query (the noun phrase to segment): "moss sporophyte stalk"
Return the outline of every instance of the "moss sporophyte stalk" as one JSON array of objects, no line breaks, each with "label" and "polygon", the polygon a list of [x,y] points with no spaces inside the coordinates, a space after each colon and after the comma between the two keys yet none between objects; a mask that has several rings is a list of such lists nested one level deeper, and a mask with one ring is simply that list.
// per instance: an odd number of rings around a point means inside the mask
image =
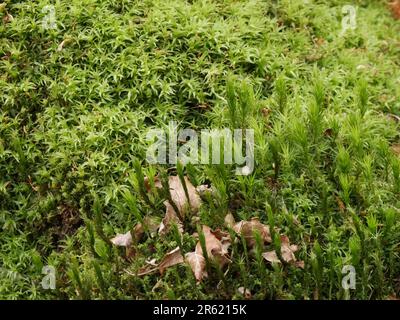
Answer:
[{"label": "moss sporophyte stalk", "polygon": [[[152,129],[147,132],[146,136],[147,140],[151,143],[146,153],[146,159],[151,164],[177,164],[178,161],[185,165],[188,163],[195,164],[235,164],[240,165],[245,164],[245,166],[236,169],[236,174],[243,175],[248,175],[252,173],[254,168],[254,129],[248,129],[245,130],[237,129],[232,130],[227,128],[221,129],[202,129],[199,134],[194,129],[182,129],[178,131],[175,122],[170,122],[167,130],[159,129]],[[245,149],[245,155],[242,154],[242,149]],[[245,138],[245,148],[243,141]]]}]

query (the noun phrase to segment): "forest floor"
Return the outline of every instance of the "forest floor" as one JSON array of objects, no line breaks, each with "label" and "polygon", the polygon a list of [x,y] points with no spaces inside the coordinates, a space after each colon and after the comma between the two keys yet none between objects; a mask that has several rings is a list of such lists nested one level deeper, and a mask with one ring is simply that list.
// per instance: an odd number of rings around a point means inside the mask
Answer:
[{"label": "forest floor", "polygon": [[[94,0],[24,1],[6,0],[0,7],[0,281],[0,299],[394,299],[400,297],[400,23],[390,11],[386,1],[294,0],[273,1],[207,0]],[[254,135],[254,167],[239,175],[236,164],[150,163],[145,158],[153,142],[146,138],[150,129],[170,131],[173,121],[179,129],[207,130],[214,129],[249,129]]]}]

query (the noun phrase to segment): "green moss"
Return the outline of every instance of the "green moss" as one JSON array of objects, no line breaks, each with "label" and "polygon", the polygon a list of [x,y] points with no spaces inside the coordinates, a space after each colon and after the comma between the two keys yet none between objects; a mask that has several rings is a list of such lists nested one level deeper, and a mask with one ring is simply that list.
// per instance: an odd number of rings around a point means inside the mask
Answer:
[{"label": "green moss", "polygon": [[[237,288],[243,286],[253,291],[253,298],[320,299],[330,298],[374,299],[399,294],[400,191],[399,174],[400,160],[389,147],[399,141],[399,124],[389,114],[400,116],[399,24],[393,19],[382,1],[357,1],[357,28],[340,36],[343,1],[247,1],[75,0],[54,2],[57,29],[43,30],[41,22],[46,13],[41,10],[52,1],[21,2],[9,0],[0,17],[13,16],[0,22],[0,248],[0,298],[9,299],[87,298],[144,299],[180,298],[193,299],[239,298]],[[152,258],[159,260],[179,243],[171,234],[164,238],[145,236],[133,261],[126,260],[124,249],[109,247],[106,240],[133,227],[143,215],[163,217],[164,209],[160,196],[144,199],[136,168],[143,164],[143,175],[164,170],[162,166],[150,166],[144,161],[147,148],[146,133],[149,128],[163,127],[172,119],[183,128],[252,127],[255,131],[255,170],[249,177],[236,176],[233,166],[196,166],[184,169],[199,183],[210,182],[218,193],[204,202],[199,215],[202,223],[214,228],[222,227],[224,217],[229,209],[237,220],[257,216],[268,225],[266,202],[271,209],[275,225],[300,247],[298,258],[305,261],[305,270],[289,266],[271,266],[260,258],[261,243],[255,257],[238,243],[234,244],[232,262],[226,274],[216,270],[199,285],[184,264],[168,269],[164,275],[132,276],[125,270],[136,271]],[[357,273],[357,290],[344,291],[341,286],[342,266],[353,263]],[[56,267],[57,290],[43,290],[41,284],[43,264]],[[184,234],[181,246],[189,251],[196,245],[193,227]],[[137,212],[130,209],[129,193],[136,202]]]}]

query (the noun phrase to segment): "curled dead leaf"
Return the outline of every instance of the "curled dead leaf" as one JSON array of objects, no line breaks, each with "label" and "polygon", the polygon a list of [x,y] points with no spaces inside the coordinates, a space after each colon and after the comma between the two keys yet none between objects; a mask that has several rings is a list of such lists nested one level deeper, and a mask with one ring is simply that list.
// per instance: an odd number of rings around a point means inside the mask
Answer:
[{"label": "curled dead leaf", "polygon": [[287,262],[292,262],[296,261],[296,256],[295,258],[294,252],[298,251],[298,246],[293,244],[290,244],[289,238],[286,236],[281,236],[281,248],[282,258]]},{"label": "curled dead leaf", "polygon": [[149,217],[145,217],[143,220],[143,224],[141,223],[136,224],[132,231],[128,231],[127,233],[123,234],[117,234],[114,238],[110,239],[111,243],[117,246],[122,246],[127,247],[131,246],[133,242],[139,242],[143,235],[146,229],[151,233],[157,232],[158,226],[158,222],[155,218]]},{"label": "curled dead leaf", "polygon": [[179,247],[178,247],[173,250],[167,253],[162,260],[159,265],[159,270],[162,275],[166,269],[170,267],[184,262],[184,259],[181,252]]},{"label": "curled dead leaf", "polygon": [[203,226],[203,230],[205,229],[204,227],[205,227],[209,230],[206,232],[209,232],[213,234],[218,240],[222,240],[222,239],[226,238],[230,239],[230,236],[228,232],[224,231],[219,228],[213,231],[208,227],[207,226]]},{"label": "curled dead leaf", "polygon": [[205,269],[206,265],[206,263],[205,259],[202,254],[201,254],[194,252],[190,252],[185,255],[185,258],[187,262],[190,266],[192,270],[197,281],[198,282],[202,281],[203,277],[207,277],[207,273]]},{"label": "curled dead leaf", "polygon": [[249,247],[253,247],[255,244],[254,232],[259,232],[261,238],[264,242],[271,243],[272,241],[269,226],[262,224],[256,216],[249,221],[243,221],[243,220],[239,222],[234,225],[233,229],[236,233],[241,235],[245,238],[246,242]]},{"label": "curled dead leaf", "polygon": [[189,209],[190,209],[193,214],[197,213],[201,205],[201,201],[200,197],[195,188],[186,176],[184,177],[184,181],[186,185],[189,197],[189,202],[188,200],[183,186],[178,176],[170,176],[169,179],[169,184],[171,196],[172,200],[174,201],[182,215]]},{"label": "curled dead leaf", "polygon": [[117,234],[114,238],[110,239],[111,243],[117,246],[122,246],[127,247],[131,246],[132,242],[132,236],[130,231],[126,232],[128,233],[122,234]]},{"label": "curled dead leaf", "polygon": [[[294,254],[298,250],[298,246],[293,244],[290,244],[289,238],[286,236],[281,236],[281,255],[284,262],[289,263],[301,268],[304,268],[304,261],[297,261],[297,260]],[[266,252],[262,254],[265,260],[269,261],[271,263],[281,263],[281,261],[278,256],[275,250],[273,251]]]},{"label": "curled dead leaf", "polygon": [[136,255],[136,249],[132,246],[133,240],[131,231],[126,232],[128,233],[122,234],[117,234],[114,238],[110,239],[110,242],[116,246],[125,247],[125,252],[126,258],[131,259]]},{"label": "curled dead leaf", "polygon": [[165,201],[164,204],[166,207],[166,212],[164,217],[159,227],[158,231],[160,235],[164,235],[168,233],[173,223],[174,225],[174,223],[178,226],[178,230],[182,235],[183,231],[183,225],[182,223],[176,214],[175,211],[172,206],[168,201]]},{"label": "curled dead leaf", "polygon": [[263,256],[265,260],[269,261],[271,263],[281,263],[281,262],[277,255],[275,251],[267,251],[269,252],[265,252],[261,255]]},{"label": "curled dead leaf", "polygon": [[[178,225],[178,229],[182,234],[183,230],[183,226],[178,216],[184,216],[186,212],[190,211],[193,215],[197,214],[201,204],[201,199],[196,189],[185,175],[184,180],[186,186],[189,197],[189,202],[184,188],[178,176],[170,176],[168,181],[171,195],[171,199],[174,203],[179,211],[179,213],[176,213],[174,207],[168,200],[164,201],[164,205],[166,206],[166,211],[165,216],[159,228],[159,233],[163,235],[167,233],[170,229],[172,223],[176,223]],[[155,188],[162,188],[162,185],[157,176],[155,179]],[[148,180],[145,180],[145,185],[149,185]],[[151,188],[146,187],[148,191]]]},{"label": "curled dead leaf", "polygon": [[181,252],[179,247],[177,247],[165,255],[159,264],[155,264],[155,259],[149,260],[151,261],[146,261],[146,265],[138,270],[139,271],[135,274],[127,270],[125,270],[128,274],[136,276],[142,276],[158,272],[162,275],[165,271],[168,268],[184,262],[184,259]]},{"label": "curled dead leaf", "polygon": [[[205,245],[207,253],[208,258],[218,263],[222,267],[231,262],[231,261],[227,256],[228,252],[228,248],[230,244],[230,238],[227,233],[222,234],[220,230],[214,233],[207,225],[202,228],[205,240]],[[196,253],[204,255],[200,242],[198,242],[195,249]],[[220,240],[224,239],[224,243]]]},{"label": "curled dead leaf", "polygon": [[[231,262],[231,261],[228,257],[228,249],[231,243],[231,239],[229,233],[223,231],[219,229],[213,231],[207,226],[203,226],[202,229],[205,241],[205,247],[207,254],[208,259],[218,264],[222,267]],[[197,281],[199,282],[208,275],[205,270],[206,262],[201,244],[198,241],[194,252],[187,253],[185,256],[187,262],[190,266],[194,274]]]},{"label": "curled dead leaf", "polygon": [[230,234],[227,232],[225,232],[220,229],[215,229],[217,230],[213,231],[210,230],[213,235],[220,241],[222,250],[221,253],[224,255],[228,255],[228,248],[230,247],[232,239],[231,238]]},{"label": "curled dead leaf", "polygon": [[14,19],[12,15],[8,13],[7,12],[3,18],[3,22],[6,23],[12,22]]},{"label": "curled dead leaf", "polygon": [[[210,189],[208,187],[203,185],[195,188],[188,178],[185,175],[183,185],[179,176],[169,176],[168,179],[169,190],[171,198],[163,202],[166,208],[165,215],[159,227],[159,234],[163,235],[168,233],[173,223],[177,224],[179,232],[183,234],[183,226],[181,220],[189,210],[192,215],[192,219],[197,214],[201,204],[201,200],[200,193]],[[163,185],[157,175],[151,182],[149,177],[145,177],[144,182],[147,191],[151,192],[151,184],[154,183],[154,188],[162,189]],[[187,187],[187,195],[185,191],[184,184]],[[179,212],[175,212],[176,208]]]},{"label": "curled dead leaf", "polygon": [[[180,178],[177,176],[170,176],[168,179],[171,197],[181,213],[186,212],[189,208],[193,212],[197,212],[201,204],[201,200],[199,195],[195,188],[190,181],[185,175],[184,180],[189,195],[190,205],[187,198],[184,187],[181,182]],[[155,187],[161,189],[162,185],[158,177],[154,177],[154,183]],[[150,185],[146,176],[145,181],[145,185],[148,191],[150,191]]]},{"label": "curled dead leaf", "polygon": [[395,0],[390,3],[389,2],[389,6],[392,12],[393,17],[396,19],[400,19],[400,0]]}]

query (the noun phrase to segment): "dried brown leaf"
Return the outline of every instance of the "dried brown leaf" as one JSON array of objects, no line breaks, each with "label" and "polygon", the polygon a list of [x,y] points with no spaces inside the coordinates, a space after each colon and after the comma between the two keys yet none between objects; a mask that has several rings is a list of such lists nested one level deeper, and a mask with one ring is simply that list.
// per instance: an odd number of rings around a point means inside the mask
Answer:
[{"label": "dried brown leaf", "polygon": [[296,245],[290,245],[290,242],[287,236],[281,236],[281,254],[284,261],[289,263],[297,261],[296,260],[296,258],[294,254],[298,249],[298,246]]},{"label": "dried brown leaf", "polygon": [[184,262],[184,259],[182,255],[179,247],[178,247],[173,250],[167,253],[162,260],[159,265],[159,270],[162,275],[166,269],[170,267]]},{"label": "dried brown leaf", "polygon": [[243,221],[243,220],[239,222],[234,225],[233,229],[237,234],[241,234],[245,239],[248,246],[252,248],[255,244],[254,233],[258,231],[261,237],[264,242],[271,243],[272,241],[269,226],[262,224],[256,216],[249,221]]},{"label": "dried brown leaf", "polygon": [[[203,232],[205,239],[205,244],[208,258],[218,263],[222,267],[227,264],[231,262],[227,256],[228,252],[228,248],[230,244],[230,237],[228,238],[228,233],[221,234],[221,231],[217,231],[215,234],[208,226],[203,226]],[[200,242],[198,242],[195,249],[195,252],[203,255],[203,251]],[[220,238],[216,237],[217,234]],[[221,240],[224,238],[223,243]]]},{"label": "dried brown leaf", "polygon": [[131,275],[138,276],[142,276],[154,273],[160,270],[159,269],[159,268],[148,264],[148,265],[145,266],[139,269],[137,273],[135,274],[128,272],[127,273]]},{"label": "dried brown leaf", "polygon": [[197,281],[199,282],[205,277],[207,277],[207,273],[205,269],[206,265],[206,263],[205,259],[202,254],[201,254],[194,252],[190,252],[185,255],[186,260],[190,266],[192,270]]},{"label": "dried brown leaf", "polygon": [[[222,251],[222,247],[220,242],[211,231],[211,229],[207,226],[203,226],[202,229],[205,239],[205,243],[206,247],[207,255],[211,258],[213,254],[213,251]],[[198,242],[196,246],[196,247],[195,251],[200,254],[204,254],[203,253],[200,242]]]},{"label": "dried brown leaf", "polygon": [[[289,263],[301,268],[304,268],[304,261],[297,261],[295,256],[294,253],[298,250],[298,246],[293,244],[290,244],[289,238],[286,236],[281,236],[281,255],[283,260],[287,263]],[[272,263],[281,263],[281,262],[275,250],[267,252],[266,252],[262,254],[265,260],[266,260]]]},{"label": "dried brown leaf", "polygon": [[136,224],[132,231],[128,231],[127,233],[123,234],[118,234],[113,238],[109,240],[115,245],[118,246],[123,246],[127,247],[131,246],[133,242],[139,242],[143,235],[145,230],[144,224],[149,232],[153,233],[157,231],[159,225],[156,219],[151,217],[145,217],[143,220],[143,224],[141,223]]},{"label": "dried brown leaf", "polygon": [[208,228],[209,232],[213,234],[218,240],[221,240],[227,238],[231,239],[230,238],[230,234],[228,232],[224,231],[219,228],[213,231],[209,227],[205,226],[203,226],[203,228],[206,227]]},{"label": "dried brown leaf", "polygon": [[392,12],[393,17],[396,19],[400,19],[400,0],[394,0],[393,2],[389,3],[389,6]]},{"label": "dried brown leaf", "polygon": [[146,261],[146,265],[139,269],[136,275],[127,271],[128,274],[133,275],[142,276],[154,273],[155,272],[159,271],[161,275],[163,274],[166,269],[173,266],[184,262],[184,259],[180,251],[180,250],[179,246],[173,250],[167,253],[163,258],[159,264],[155,264],[155,259],[149,260],[151,261]]},{"label": "dried brown leaf", "polygon": [[183,225],[182,223],[176,214],[175,211],[172,206],[168,201],[164,201],[164,205],[166,206],[166,212],[164,217],[160,225],[159,226],[159,231],[158,231],[160,235],[164,235],[168,233],[171,227],[174,222],[178,227],[178,229],[181,234],[183,233]]},{"label": "dried brown leaf", "polygon": [[[212,261],[216,262],[222,267],[232,261],[227,257],[228,253],[228,249],[231,243],[231,239],[229,233],[223,231],[219,229],[213,231],[207,226],[203,226],[202,229],[205,240],[205,245],[208,258]],[[206,265],[206,261],[204,255],[200,242],[198,242],[195,249],[195,252],[192,252],[185,255],[186,260],[191,267],[197,281],[200,282],[207,274],[205,270]]]},{"label": "dried brown leaf", "polygon": [[[178,176],[170,176],[168,181],[171,195],[171,199],[174,203],[179,211],[180,215],[184,216],[187,211],[190,210],[192,214],[197,214],[201,204],[201,199],[196,189],[185,175],[184,179],[185,183],[188,193],[190,202],[188,200],[186,195],[185,190]],[[165,216],[159,228],[159,233],[163,235],[167,233],[170,229],[172,223],[176,223],[181,233],[183,232],[182,224],[179,218],[179,215],[175,212],[174,208],[170,202],[167,200],[163,202],[166,207],[166,211]],[[155,181],[155,188],[162,188],[162,184],[156,176]],[[145,183],[147,190],[150,190],[148,179],[146,177]]]},{"label": "dried brown leaf", "polygon": [[278,257],[275,251],[274,250],[272,251],[265,252],[261,255],[265,258],[264,259],[272,263],[281,263],[281,262]]},{"label": "dried brown leaf", "polygon": [[3,18],[3,22],[6,23],[12,22],[14,19],[12,15],[8,13],[7,12]]},{"label": "dried brown leaf", "polygon": [[201,205],[201,201],[200,197],[195,188],[186,176],[184,178],[188,193],[190,202],[190,206],[186,196],[184,188],[178,176],[169,176],[169,184],[171,196],[172,199],[177,206],[178,210],[180,211],[182,215],[190,208],[192,213],[197,213]]},{"label": "dried brown leaf", "polygon": [[228,253],[228,248],[230,247],[232,239],[229,233],[221,230],[222,229],[217,229],[214,231],[210,230],[213,235],[221,242],[221,246],[222,250],[221,252],[223,255],[227,255]]}]

